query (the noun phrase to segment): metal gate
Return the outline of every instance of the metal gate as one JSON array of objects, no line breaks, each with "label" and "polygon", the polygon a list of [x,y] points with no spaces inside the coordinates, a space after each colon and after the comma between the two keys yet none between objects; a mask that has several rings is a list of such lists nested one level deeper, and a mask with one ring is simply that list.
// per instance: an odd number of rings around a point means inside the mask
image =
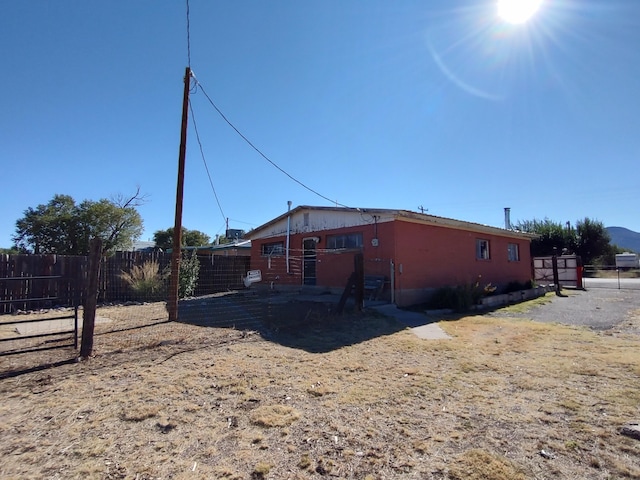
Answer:
[{"label": "metal gate", "polygon": [[591,288],[600,288],[624,290],[640,290],[640,269],[627,268],[623,268],[612,266],[591,266],[585,266],[584,273],[584,287],[588,289]]},{"label": "metal gate", "polygon": [[[6,304],[12,306],[15,310],[14,315],[0,315],[0,356],[69,347],[78,348],[78,306],[64,307],[42,309],[43,303],[52,306],[56,306],[59,299],[55,296],[30,296],[35,290],[32,285],[36,282],[44,282],[48,283],[60,281],[62,276],[24,276],[20,277],[5,277],[0,279],[4,285],[20,285],[10,290],[22,293],[14,298],[0,300],[0,304]],[[56,292],[57,288],[53,288],[49,291]],[[20,310],[16,309],[15,305],[20,305]],[[28,313],[33,309],[35,313]]]},{"label": "metal gate", "polygon": [[[553,269],[557,270],[557,282],[560,287],[564,287],[583,288],[583,269],[580,257],[576,255],[564,255],[562,256],[534,257],[533,261],[534,275],[534,279],[537,284],[555,284],[556,281]],[[556,265],[554,269],[554,261]]]}]

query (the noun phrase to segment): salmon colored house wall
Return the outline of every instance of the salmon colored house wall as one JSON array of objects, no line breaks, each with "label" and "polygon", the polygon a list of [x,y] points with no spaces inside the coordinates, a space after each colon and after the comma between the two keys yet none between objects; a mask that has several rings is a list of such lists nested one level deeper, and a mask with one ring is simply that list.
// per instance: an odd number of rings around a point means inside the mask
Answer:
[{"label": "salmon colored house wall", "polygon": [[[267,257],[261,255],[263,244],[282,242],[286,245],[286,236],[280,236],[252,241],[251,268],[261,270],[263,281],[271,285],[299,286],[303,284],[303,239],[311,237],[319,237],[321,241],[317,245],[317,260],[316,269],[317,285],[334,290],[343,289],[351,274],[354,270],[354,255],[362,251],[357,249],[337,251],[329,251],[326,247],[326,237],[337,234],[362,233],[364,246],[362,250],[365,259],[365,274],[390,276],[390,270],[389,263],[393,257],[394,247],[394,241],[393,222],[385,222],[374,227],[367,225],[311,233],[295,234],[290,235],[289,274],[286,268],[286,256],[272,256],[270,262]],[[378,247],[373,246],[371,241],[378,237]]]},{"label": "salmon colored house wall", "polygon": [[[513,281],[525,282],[531,279],[530,239],[513,232],[487,233],[498,229],[487,229],[482,226],[458,228],[400,218],[352,226],[301,233],[296,231],[290,235],[289,272],[287,272],[286,255],[267,257],[262,255],[262,245],[266,243],[281,242],[286,246],[286,235],[279,235],[252,239],[251,260],[251,269],[259,269],[262,273],[261,288],[282,286],[300,287],[304,284],[303,271],[303,241],[307,238],[320,238],[317,245],[316,286],[340,293],[354,269],[354,254],[363,251],[365,264],[365,275],[384,275],[387,279],[384,296],[400,306],[412,305],[426,301],[435,289],[445,286],[453,286],[472,283],[480,277],[481,285],[491,284],[499,288]],[[362,232],[363,238],[363,249],[332,251],[327,249],[327,235]],[[489,240],[490,258],[486,260],[476,258],[476,239]],[[510,243],[519,245],[519,261],[508,261],[508,247]],[[392,277],[395,289],[391,293]]]},{"label": "salmon colored house wall", "polygon": [[[484,233],[400,221],[394,222],[396,229],[396,296],[398,305],[409,305],[425,301],[433,290],[445,286],[454,286],[472,283],[479,279],[482,286],[489,283],[497,287],[503,287],[511,281],[525,282],[531,279],[530,241],[520,238],[511,238]],[[486,260],[476,258],[476,239],[489,240],[490,259]],[[508,247],[509,243],[518,244],[520,259],[516,261],[508,261]]]}]

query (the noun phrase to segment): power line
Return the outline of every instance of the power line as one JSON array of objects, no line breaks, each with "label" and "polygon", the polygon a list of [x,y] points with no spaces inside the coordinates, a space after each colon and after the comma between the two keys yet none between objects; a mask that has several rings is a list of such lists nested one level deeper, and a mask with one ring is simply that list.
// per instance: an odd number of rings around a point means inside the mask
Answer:
[{"label": "power line", "polygon": [[223,113],[216,105],[206,92],[202,86],[194,76],[195,82],[209,102],[226,123],[252,148],[262,157],[274,167],[293,181],[312,193],[331,203],[348,209],[349,207],[327,197],[321,194],[294,177],[283,169],[268,157],[258,148],[242,133],[239,130]]},{"label": "power line", "polygon": [[211,187],[222,217],[226,220],[226,217],[223,211],[213,183],[211,177],[205,157],[196,122],[194,113],[192,107],[190,100],[189,103],[189,107],[198,145],[199,145],[200,152]]},{"label": "power line", "polygon": [[252,223],[235,219],[231,218],[228,219],[234,222],[249,225],[253,227],[254,226],[259,225],[255,223]]}]

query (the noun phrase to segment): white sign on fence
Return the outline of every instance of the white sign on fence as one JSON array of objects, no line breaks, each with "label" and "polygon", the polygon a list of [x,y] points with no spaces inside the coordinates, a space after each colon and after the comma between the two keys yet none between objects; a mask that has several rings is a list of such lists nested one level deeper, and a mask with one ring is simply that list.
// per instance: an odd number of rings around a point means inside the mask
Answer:
[{"label": "white sign on fence", "polygon": [[251,270],[247,272],[247,276],[243,278],[243,282],[246,288],[247,286],[247,288],[253,283],[260,282],[262,279],[261,274],[261,270]]}]

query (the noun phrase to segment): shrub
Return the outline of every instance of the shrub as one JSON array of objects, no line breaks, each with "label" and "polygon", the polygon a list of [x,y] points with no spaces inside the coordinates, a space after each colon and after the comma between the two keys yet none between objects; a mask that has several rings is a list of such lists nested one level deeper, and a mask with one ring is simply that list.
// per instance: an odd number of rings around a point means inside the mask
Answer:
[{"label": "shrub", "polygon": [[182,255],[182,260],[180,264],[179,277],[179,298],[192,297],[194,294],[198,284],[200,264],[195,250],[190,253],[184,251]]},{"label": "shrub", "polygon": [[162,298],[166,289],[166,280],[168,276],[165,272],[160,272],[159,263],[156,261],[147,261],[140,265],[134,265],[129,272],[123,272],[119,275],[130,287],[139,299],[144,300],[150,300]]},{"label": "shrub", "polygon": [[493,294],[497,288],[488,283],[483,288],[480,284],[480,276],[475,282],[451,287],[443,287],[436,290],[429,301],[429,308],[445,308],[452,309],[457,312],[462,312],[470,310],[472,306],[479,304],[481,299],[486,296]]},{"label": "shrub", "polygon": [[505,286],[503,294],[504,293],[509,293],[528,289],[533,288],[533,282],[530,280],[526,282],[522,282],[514,281],[510,282]]}]

